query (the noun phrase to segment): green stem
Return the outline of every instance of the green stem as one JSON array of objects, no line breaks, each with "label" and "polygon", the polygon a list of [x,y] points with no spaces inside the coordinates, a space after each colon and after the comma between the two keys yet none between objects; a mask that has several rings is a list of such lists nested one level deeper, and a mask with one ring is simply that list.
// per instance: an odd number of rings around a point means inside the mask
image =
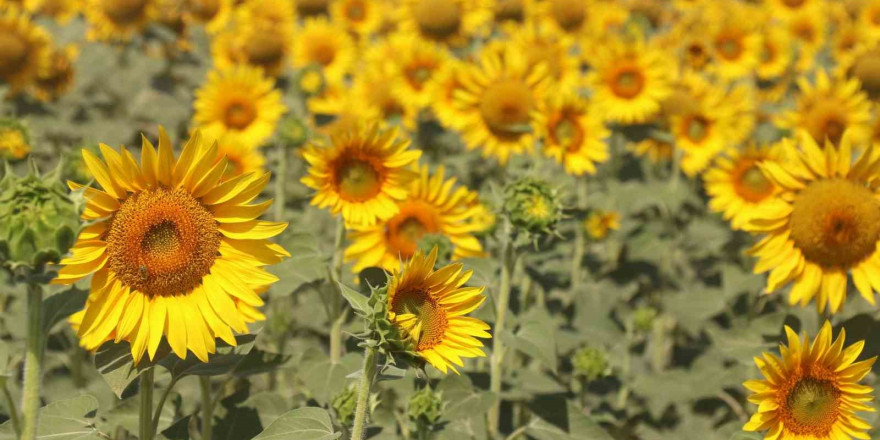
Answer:
[{"label": "green stem", "polygon": [[[578,218],[574,227],[575,231],[575,239],[571,265],[571,289],[572,295],[579,291],[581,284],[582,263],[585,249],[585,234],[583,220]],[[587,182],[585,178],[579,178],[576,185],[577,209],[582,212],[586,209],[587,187]]]},{"label": "green stem", "polygon": [[632,355],[631,351],[634,334],[633,324],[627,322],[626,327],[626,335],[624,351],[624,358],[622,368],[623,370],[621,376],[623,383],[618,393],[616,405],[619,410],[625,410],[630,391],[629,384],[631,379],[632,361]]},{"label": "green stem", "polygon": [[282,221],[284,217],[285,203],[285,192],[287,169],[287,151],[285,142],[279,140],[276,145],[277,153],[278,157],[277,162],[275,185],[274,216],[276,221]]},{"label": "green stem", "polygon": [[347,318],[347,309],[342,308],[339,314],[332,324],[330,331],[330,356],[332,364],[338,364],[340,360],[342,352],[342,328]]},{"label": "green stem", "polygon": [[17,436],[21,436],[21,429],[20,422],[16,405],[12,396],[8,388],[4,382],[2,389],[3,395],[7,405],[9,412],[9,417]]},{"label": "green stem", "polygon": [[201,440],[211,440],[212,436],[212,428],[214,407],[212,394],[210,376],[200,376],[199,378],[201,387],[202,407],[201,411],[202,421],[202,427]]},{"label": "green stem", "polygon": [[140,399],[139,430],[139,440],[152,440],[154,430],[151,416],[153,409],[153,396],[154,374],[153,368],[149,368],[140,374],[140,389],[139,393]]},{"label": "green stem", "polygon": [[328,317],[332,322],[330,333],[330,357],[333,364],[338,364],[342,354],[342,327],[347,316],[347,312],[340,288],[338,284],[342,278],[345,237],[346,233],[344,219],[340,216],[337,221],[337,228],[335,238],[334,251],[330,273],[330,281],[337,293],[332,303],[331,310],[336,314]]},{"label": "green stem", "polygon": [[163,408],[166,401],[169,395],[176,383],[176,380],[172,378],[167,387],[160,396],[160,398],[153,414],[151,428],[152,426],[152,432],[157,432],[160,421]]},{"label": "green stem", "polygon": [[38,414],[40,406],[40,384],[43,353],[42,316],[42,286],[32,281],[28,284],[27,303],[27,329],[23,395],[22,403],[23,422],[21,440],[34,440],[36,436],[38,423]]},{"label": "green stem", "polygon": [[511,275],[516,262],[514,246],[511,242],[511,224],[505,220],[501,251],[501,276],[496,305],[496,314],[490,370],[490,391],[495,394],[496,400],[489,410],[487,428],[492,439],[497,437],[499,426],[501,401],[500,396],[503,372],[502,367],[505,348],[500,336],[504,330],[511,288]]},{"label": "green stem", "polygon": [[370,391],[372,386],[377,367],[377,351],[375,347],[366,347],[362,372],[358,385],[358,390],[355,415],[352,433],[351,440],[364,440],[366,431]]}]

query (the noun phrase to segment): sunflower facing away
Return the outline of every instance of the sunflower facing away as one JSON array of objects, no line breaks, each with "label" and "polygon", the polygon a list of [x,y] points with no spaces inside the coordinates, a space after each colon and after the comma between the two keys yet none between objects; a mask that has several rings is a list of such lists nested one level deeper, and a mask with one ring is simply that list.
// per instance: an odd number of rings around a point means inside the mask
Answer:
[{"label": "sunflower facing away", "polygon": [[790,327],[784,326],[788,341],[788,346],[780,344],[780,356],[765,352],[762,357],[755,357],[754,361],[765,379],[745,381],[742,386],[754,393],[748,397],[749,401],[758,405],[757,411],[744,427],[744,431],[767,431],[764,435],[764,440],[848,440],[852,438],[865,439],[871,438],[866,432],[871,425],[854,413],[858,411],[875,411],[868,403],[873,400],[873,387],[858,384],[870,371],[877,357],[856,362],[865,345],[863,340],[844,348],[845,330],[841,329],[837,339],[832,341],[832,326],[827,320],[812,343],[805,332],[800,338]]},{"label": "sunflower facing away", "polygon": [[397,141],[397,128],[380,132],[377,127],[354,127],[349,130],[331,133],[331,146],[308,145],[302,152],[304,158],[309,164],[308,175],[301,179],[302,183],[317,191],[310,203],[321,208],[329,208],[333,215],[341,214],[347,225],[372,225],[379,221],[389,219],[399,211],[396,202],[406,198],[410,182],[417,177],[417,173],[407,168],[420,158],[421,151],[408,149],[409,141]]},{"label": "sunflower facing away", "polygon": [[478,194],[463,187],[454,188],[456,178],[444,179],[444,168],[439,166],[432,177],[428,172],[428,166],[423,166],[419,171],[419,176],[411,185],[408,197],[397,203],[399,212],[387,220],[376,225],[367,227],[357,227],[348,235],[352,243],[345,251],[345,260],[357,260],[352,270],[356,273],[367,267],[374,266],[390,270],[396,269],[400,260],[406,261],[414,255],[422,238],[427,234],[441,235],[448,238],[453,248],[453,260],[484,256],[482,245],[473,234],[482,230],[483,226],[476,221],[481,211],[477,202]]},{"label": "sunflower facing away", "polygon": [[[80,233],[70,257],[64,259],[54,283],[68,285],[92,274],[90,293],[84,310],[71,317],[83,347],[94,351],[106,341],[128,341],[134,359],[139,362],[146,352],[152,360],[164,335],[177,357],[186,358],[188,350],[204,363],[215,351],[215,337],[235,346],[234,333],[247,333],[247,323],[265,319],[257,309],[264,302],[258,295],[278,279],[264,270],[263,266],[279,262],[290,254],[268,240],[284,231],[288,223],[256,220],[270,206],[271,201],[251,204],[269,180],[269,174],[247,174],[220,183],[227,165],[226,160],[216,161],[217,146],[203,138],[198,131],[191,137],[176,160],[167,133],[160,127],[158,152],[144,137],[140,165],[124,146],[118,151],[104,145],[100,146],[104,161],[83,149],[84,162],[102,189],[85,188],[85,196],[89,200],[82,217],[91,224]],[[69,182],[70,189],[79,189],[81,185]]]},{"label": "sunflower facing away", "polygon": [[280,117],[287,111],[281,100],[281,93],[274,89],[274,81],[266,77],[259,68],[242,65],[209,72],[206,83],[195,92],[196,98],[194,103],[195,113],[193,117],[193,126],[202,130],[204,136],[209,139],[218,139],[225,136],[246,146],[253,147],[259,146],[271,136]]},{"label": "sunflower facing away", "polygon": [[834,144],[839,143],[844,132],[851,131],[861,141],[867,136],[871,115],[871,106],[866,94],[860,90],[860,83],[854,79],[832,78],[823,71],[819,71],[816,76],[815,85],[811,84],[803,77],[798,78],[797,83],[800,90],[796,108],[779,116],[777,122],[782,128],[793,129],[803,129],[809,132],[817,143],[823,144],[826,138]]},{"label": "sunflower facing away", "polygon": [[878,177],[877,168],[880,163],[880,152],[870,145],[854,161],[851,137],[847,131],[837,147],[826,141],[824,151],[807,132],[802,131],[797,133],[800,149],[790,138],[780,143],[787,161],[781,164],[767,161],[760,163],[761,171],[782,191],[762,208],[755,211],[752,219],[743,227],[747,231],[766,235],[749,252],[758,258],[754,270],[756,274],[770,271],[766,291],[771,292],[793,282],[789,303],[805,305],[815,296],[818,310],[823,312],[828,306],[833,314],[841,308],[846,298],[848,273],[852,275],[853,284],[866,300],[874,304],[874,291],[880,291],[880,253],[877,248],[880,237],[880,200],[876,184]]},{"label": "sunflower facing away", "polygon": [[774,203],[774,197],[779,191],[778,187],[771,181],[759,167],[759,163],[771,161],[778,163],[781,159],[780,148],[776,146],[757,147],[753,145],[744,148],[740,151],[734,150],[716,160],[714,166],[702,175],[709,198],[709,206],[713,211],[721,213],[724,219],[730,221],[732,229],[739,230],[754,216],[755,212]]},{"label": "sunflower facing away", "polygon": [[458,374],[456,366],[463,367],[462,358],[486,356],[481,348],[484,344],[475,338],[492,338],[487,331],[490,327],[483,321],[466,315],[479,307],[485,299],[483,287],[462,287],[472,276],[473,271],[463,271],[462,264],[456,262],[434,271],[437,254],[436,246],[427,257],[420,251],[415,253],[408,263],[402,264],[401,271],[393,273],[387,288],[389,320],[403,332],[411,343],[414,351],[436,368],[445,374],[449,369]]},{"label": "sunflower facing away", "polygon": [[554,95],[538,118],[538,132],[543,142],[543,153],[563,165],[567,173],[577,176],[596,174],[596,164],[606,162],[610,157],[606,141],[610,133],[599,116],[592,109],[588,110],[586,100],[577,96],[565,95]]}]

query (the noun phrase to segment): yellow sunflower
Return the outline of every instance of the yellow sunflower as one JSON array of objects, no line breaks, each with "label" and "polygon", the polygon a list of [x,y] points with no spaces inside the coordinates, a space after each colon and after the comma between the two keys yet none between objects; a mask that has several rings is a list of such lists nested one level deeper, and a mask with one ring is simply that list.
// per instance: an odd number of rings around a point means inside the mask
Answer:
[{"label": "yellow sunflower", "polygon": [[419,171],[419,176],[410,186],[408,198],[397,202],[398,212],[390,218],[373,226],[356,227],[349,235],[352,244],[345,250],[345,261],[356,260],[353,270],[356,274],[368,266],[380,267],[389,271],[395,269],[401,260],[405,261],[413,257],[423,236],[430,234],[441,235],[448,238],[453,248],[452,260],[484,256],[483,247],[473,234],[480,231],[483,226],[475,221],[480,211],[477,202],[478,194],[463,187],[454,188],[455,178],[444,180],[444,168],[439,166],[432,177],[428,172],[428,166],[423,166]]},{"label": "yellow sunflower", "polygon": [[360,126],[344,132],[339,131],[331,134],[331,146],[308,145],[302,152],[304,158],[309,164],[308,175],[301,179],[302,183],[317,191],[310,203],[321,208],[328,208],[333,215],[341,214],[348,226],[369,225],[389,219],[400,211],[396,202],[407,198],[409,185],[419,175],[408,168],[420,158],[421,151],[408,149],[409,141],[397,141],[397,129],[381,131],[377,128]]},{"label": "yellow sunflower", "polygon": [[239,64],[245,64],[262,68],[268,76],[278,76],[287,65],[288,58],[292,50],[293,32],[288,30],[288,26],[277,26],[257,25],[246,23],[236,23],[232,27],[219,32],[211,41],[211,52],[215,68],[222,69],[230,68]]},{"label": "yellow sunflower", "polygon": [[588,235],[595,240],[602,240],[608,235],[610,231],[617,231],[620,227],[620,213],[613,211],[592,210],[585,220],[583,225]]},{"label": "yellow sunflower", "polygon": [[594,110],[588,108],[586,100],[577,96],[559,94],[550,98],[544,110],[537,119],[538,135],[543,141],[543,152],[548,157],[552,157],[557,163],[561,163],[569,174],[579,176],[596,173],[596,164],[607,161],[610,157],[606,141],[611,134]]},{"label": "yellow sunflower", "polygon": [[525,54],[528,63],[533,67],[543,63],[548,71],[551,82],[550,86],[562,94],[573,93],[582,85],[582,76],[580,70],[580,59],[572,54],[575,40],[566,34],[546,26],[521,26],[512,31],[509,38],[512,45],[519,51]]},{"label": "yellow sunflower", "polygon": [[858,80],[861,83],[862,89],[871,99],[878,100],[880,97],[880,38],[876,41],[860,43],[857,47],[847,54],[838,59],[838,65],[835,71],[838,75]]},{"label": "yellow sunflower", "polygon": [[[152,360],[164,335],[176,356],[185,359],[188,350],[205,363],[216,348],[215,337],[235,346],[234,332],[248,333],[247,323],[266,318],[256,309],[264,303],[258,295],[279,279],[263,269],[264,265],[277,263],[290,254],[268,240],[284,231],[288,223],[257,221],[272,201],[250,205],[269,180],[269,174],[243,176],[220,183],[227,161],[216,161],[216,144],[207,142],[197,131],[189,140],[176,160],[168,137],[160,127],[158,152],[144,137],[140,166],[125,146],[118,151],[104,145],[100,146],[104,161],[83,149],[84,161],[102,189],[85,188],[88,202],[82,218],[90,223],[80,234],[70,256],[60,261],[62,266],[52,283],[68,285],[92,274],[90,294],[84,310],[71,317],[83,347],[94,351],[107,341],[128,341],[136,363],[147,353]],[[80,189],[81,185],[69,182],[70,189]]]},{"label": "yellow sunflower", "polygon": [[511,44],[500,48],[488,48],[483,51],[477,63],[468,65],[459,77],[462,87],[455,91],[454,99],[459,109],[463,112],[461,120],[453,125],[460,128],[466,147],[471,150],[481,148],[484,157],[494,157],[504,165],[512,154],[530,153],[534,150],[535,132],[537,128],[536,119],[540,113],[549,83],[545,64],[531,65],[526,57]]},{"label": "yellow sunflower", "polygon": [[606,5],[596,5],[596,2],[592,0],[546,0],[538,4],[538,18],[542,24],[571,35],[583,34],[588,32],[591,24],[590,15],[593,11],[606,7]]},{"label": "yellow sunflower", "polygon": [[780,356],[765,352],[762,357],[754,357],[755,362],[765,379],[745,381],[742,385],[753,393],[747,399],[758,406],[757,411],[744,426],[744,431],[766,431],[764,439],[839,440],[855,438],[864,439],[869,437],[866,431],[871,428],[870,424],[855,414],[859,411],[875,411],[869,404],[873,399],[873,387],[858,384],[870,371],[877,357],[856,362],[865,345],[863,340],[844,348],[846,331],[842,328],[836,340],[832,340],[832,326],[827,320],[813,341],[804,333],[800,338],[790,327],[785,326],[788,346],[780,344]]},{"label": "yellow sunflower", "polygon": [[758,259],[754,269],[755,273],[770,272],[766,291],[771,292],[793,282],[789,297],[790,303],[805,305],[815,296],[819,312],[829,308],[832,314],[840,310],[846,298],[848,273],[863,297],[874,305],[873,291],[880,290],[880,255],[877,250],[880,239],[880,200],[876,190],[877,169],[880,154],[871,144],[853,161],[853,149],[849,134],[845,133],[838,147],[827,142],[823,151],[808,132],[799,131],[796,143],[788,139],[782,142],[786,163],[764,162],[759,165],[766,177],[781,189],[781,193],[760,210],[755,211],[753,218],[743,228],[748,231],[766,236],[749,251]]},{"label": "yellow sunflower", "polygon": [[656,139],[649,138],[637,142],[629,143],[626,148],[638,157],[647,157],[653,164],[670,161],[673,157],[675,149],[674,144]]},{"label": "yellow sunflower", "polygon": [[197,23],[203,25],[205,30],[209,34],[214,35],[225,29],[231,21],[233,8],[233,0],[185,0],[186,19],[191,22]]},{"label": "yellow sunflower", "polygon": [[383,0],[338,0],[330,5],[330,16],[335,23],[342,26],[362,38],[366,38],[378,32],[381,28],[383,24],[383,16],[389,12],[390,7],[387,1]]},{"label": "yellow sunflower", "polygon": [[416,101],[399,93],[400,88],[395,86],[395,74],[384,64],[371,64],[355,74],[350,90],[342,90],[342,101],[346,107],[356,106],[358,109],[344,108],[345,112],[353,112],[376,115],[372,120],[378,119],[385,125],[399,124],[410,130],[415,130],[419,111]]},{"label": "yellow sunflower", "polygon": [[764,173],[758,165],[763,162],[780,162],[781,156],[779,148],[775,146],[760,147],[751,145],[739,150],[733,149],[716,160],[714,165],[702,175],[706,191],[709,196],[709,208],[723,215],[723,219],[730,221],[732,229],[740,230],[757,212],[774,203],[774,197],[779,193],[779,189]]},{"label": "yellow sunflower", "polygon": [[142,32],[149,23],[156,18],[157,10],[154,0],[85,0],[84,12],[90,26],[87,35],[90,40],[111,41],[128,41],[136,34]]},{"label": "yellow sunflower", "polygon": [[337,81],[342,80],[351,68],[354,61],[356,52],[354,42],[344,28],[331,23],[325,18],[307,18],[304,25],[295,34],[292,60],[294,68],[301,68],[311,65],[317,65],[321,67],[325,78],[329,81]]},{"label": "yellow sunflower", "polygon": [[74,17],[81,12],[81,1],[77,0],[24,0],[24,7],[32,14],[42,15],[51,18],[60,24],[65,25]]},{"label": "yellow sunflower", "polygon": [[764,0],[765,8],[773,13],[777,17],[781,17],[783,20],[804,12],[810,12],[825,7],[823,0]]},{"label": "yellow sunflower", "polygon": [[18,12],[14,7],[4,10],[0,8],[0,80],[9,84],[13,93],[28,86],[34,81],[37,74],[44,68],[50,49],[50,37],[46,31],[32,23],[26,14]]},{"label": "yellow sunflower", "polygon": [[431,111],[443,126],[449,128],[457,128],[466,118],[468,112],[458,107],[455,98],[456,91],[463,90],[463,85],[461,80],[466,64],[458,59],[452,58],[432,76],[432,81],[425,85],[431,98]]},{"label": "yellow sunflower", "polygon": [[815,84],[811,84],[805,77],[798,78],[797,83],[800,89],[795,108],[778,116],[776,122],[780,127],[792,130],[804,129],[809,132],[818,143],[824,143],[826,138],[837,145],[845,131],[850,131],[860,140],[865,138],[870,129],[871,109],[870,102],[864,92],[860,91],[859,80],[836,77],[832,78],[824,70],[816,73]]},{"label": "yellow sunflower", "polygon": [[329,5],[332,0],[294,0],[293,3],[295,6],[298,14],[304,17],[308,17],[322,15],[327,15],[329,11]]},{"label": "yellow sunflower", "polygon": [[292,3],[288,0],[247,0],[239,5],[235,10],[235,21],[242,24],[264,30],[269,29],[275,29],[286,35],[291,35],[295,29],[296,23],[296,12]]},{"label": "yellow sunflower", "polygon": [[709,34],[713,59],[709,69],[723,79],[728,80],[738,79],[751,75],[758,64],[762,53],[761,38],[754,25],[758,18],[751,10],[743,6],[729,7],[740,4],[732,2],[723,2],[723,6],[709,8],[712,12],[706,22]]},{"label": "yellow sunflower", "polygon": [[880,1],[876,0],[867,0],[863,5],[858,17],[858,22],[865,31],[869,34],[872,39],[880,39]]},{"label": "yellow sunflower", "polygon": [[73,65],[78,56],[79,51],[75,45],[69,45],[63,48],[56,48],[49,54],[49,58],[46,66],[37,75],[34,85],[34,95],[37,99],[45,102],[52,101],[69,91],[72,86],[75,74],[75,70]]},{"label": "yellow sunflower", "polygon": [[516,29],[527,21],[533,18],[537,13],[537,0],[492,0],[491,10],[494,24],[504,30],[511,31]]},{"label": "yellow sunflower", "polygon": [[252,147],[260,145],[271,136],[280,117],[287,111],[281,100],[281,93],[274,89],[274,81],[264,76],[261,69],[244,65],[233,67],[209,72],[206,83],[195,92],[193,126],[202,130],[204,136],[209,139],[218,139],[224,136],[230,136],[230,140]]},{"label": "yellow sunflower", "polygon": [[417,33],[423,38],[454,46],[463,46],[471,37],[484,35],[488,32],[489,24],[492,18],[491,0],[400,0],[396,13],[399,29],[405,32]]},{"label": "yellow sunflower", "polygon": [[786,28],[791,36],[797,47],[797,59],[795,63],[796,70],[801,73],[805,73],[814,69],[820,51],[825,47],[828,31],[828,19],[821,11],[821,9],[812,9],[798,13],[790,18],[785,24]]},{"label": "yellow sunflower", "polygon": [[420,109],[429,106],[432,100],[431,90],[429,84],[436,73],[452,58],[447,50],[434,42],[422,39],[415,35],[403,33],[398,33],[386,38],[384,43],[369,53],[367,59],[369,63],[381,64],[390,69],[393,80],[392,89],[395,94],[410,105]]},{"label": "yellow sunflower", "polygon": [[778,27],[770,27],[764,30],[762,41],[762,48],[756,69],[756,74],[760,80],[768,81],[776,79],[787,73],[792,65],[794,57],[794,48],[790,35],[782,29]]},{"label": "yellow sunflower", "polygon": [[227,164],[226,171],[224,175],[224,179],[232,178],[236,176],[253,173],[258,174],[262,174],[264,170],[265,158],[258,148],[250,147],[227,137],[223,137],[217,140],[217,157],[219,161],[225,157]]},{"label": "yellow sunflower", "polygon": [[673,67],[664,53],[640,41],[634,42],[625,42],[618,40],[596,50],[598,55],[592,60],[592,69],[586,77],[593,90],[592,98],[598,112],[603,115],[607,120],[626,124],[646,122],[660,110],[660,102],[671,93],[671,74]]},{"label": "yellow sunflower", "polygon": [[456,262],[434,271],[437,254],[436,246],[428,256],[418,251],[407,263],[402,263],[400,272],[394,272],[387,286],[389,320],[405,334],[415,352],[433,366],[445,374],[449,369],[458,374],[456,366],[463,367],[461,358],[484,357],[485,353],[480,349],[484,344],[475,338],[492,338],[487,331],[491,328],[483,321],[466,315],[479,307],[485,299],[484,287],[463,287],[472,276],[473,270],[464,271],[462,264]]},{"label": "yellow sunflower", "polygon": [[0,159],[14,161],[23,159],[31,152],[31,147],[25,130],[19,124],[4,124],[0,126]]}]

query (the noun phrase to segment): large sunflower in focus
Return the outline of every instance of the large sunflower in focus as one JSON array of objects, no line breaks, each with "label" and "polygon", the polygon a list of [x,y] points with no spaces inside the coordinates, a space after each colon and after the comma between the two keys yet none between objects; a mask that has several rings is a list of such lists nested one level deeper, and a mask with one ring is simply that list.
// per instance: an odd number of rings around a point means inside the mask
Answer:
[{"label": "large sunflower in focus", "polygon": [[764,162],[759,165],[767,178],[781,189],[780,194],[755,213],[752,219],[743,227],[747,231],[766,235],[749,252],[758,258],[754,269],[755,273],[770,272],[766,291],[771,292],[793,282],[788,302],[805,305],[815,297],[818,310],[823,311],[828,307],[833,314],[840,310],[846,298],[848,273],[852,275],[853,284],[866,300],[874,304],[874,291],[880,290],[880,256],[877,250],[880,239],[880,200],[877,189],[877,168],[880,163],[880,153],[870,144],[854,161],[851,135],[845,133],[838,147],[827,142],[823,151],[809,133],[802,131],[797,133],[798,143],[787,140],[782,143],[786,160],[783,164]]},{"label": "large sunflower in focus", "polygon": [[441,235],[448,238],[453,247],[453,260],[484,256],[482,245],[473,234],[480,231],[482,226],[474,221],[480,212],[476,193],[463,187],[454,188],[455,178],[444,180],[444,169],[440,166],[431,177],[426,166],[420,168],[419,177],[411,184],[408,197],[397,203],[399,210],[394,216],[379,224],[367,227],[358,227],[348,235],[352,243],[345,251],[345,260],[357,260],[352,270],[356,273],[369,266],[380,267],[390,271],[397,267],[400,260],[406,261],[415,254],[422,237],[430,234]]},{"label": "large sunflower in focus", "polygon": [[331,23],[323,18],[308,18],[303,27],[298,30],[294,38],[293,57],[293,66],[298,69],[311,65],[316,65],[321,67],[324,76],[329,81],[340,81],[349,72],[355,57],[355,47],[354,42],[348,33],[340,26]]},{"label": "large sunflower in focus", "polygon": [[627,43],[618,40],[598,50],[596,56],[592,61],[592,69],[586,78],[594,90],[593,100],[599,113],[610,121],[628,124],[645,122],[657,113],[660,108],[660,102],[671,93],[670,77],[673,67],[662,52],[641,42]]},{"label": "large sunflower in focus", "polygon": [[158,11],[154,0],[85,0],[85,15],[90,26],[87,36],[92,40],[128,41],[136,34],[141,33],[149,23],[156,18]]},{"label": "large sunflower in focus", "polygon": [[821,144],[827,139],[835,144],[839,143],[844,132],[849,131],[859,140],[863,140],[868,133],[871,116],[870,102],[864,92],[860,91],[860,83],[854,79],[832,78],[823,71],[819,71],[816,76],[815,85],[811,84],[804,78],[798,78],[799,93],[796,108],[779,116],[776,122],[780,127],[795,130],[803,129],[810,133],[816,142]]},{"label": "large sunflower in focus", "polygon": [[225,136],[246,146],[253,147],[258,146],[271,136],[280,117],[287,111],[281,100],[281,93],[274,89],[274,80],[265,77],[260,69],[244,65],[209,72],[206,84],[196,91],[195,95],[193,125],[201,129],[207,139],[218,139]]},{"label": "large sunflower in focus", "polygon": [[[264,270],[263,266],[276,263],[289,254],[268,239],[281,233],[288,224],[256,220],[272,202],[251,204],[269,180],[268,173],[260,175],[248,174],[220,183],[227,164],[225,160],[216,161],[217,147],[196,132],[176,160],[168,137],[160,127],[158,151],[144,138],[140,165],[128,150],[122,147],[120,152],[101,144],[103,160],[83,149],[84,162],[102,189],[85,188],[88,202],[82,218],[90,223],[80,234],[70,256],[61,261],[62,267],[53,283],[69,285],[92,274],[90,293],[84,310],[71,317],[83,347],[94,351],[106,341],[128,341],[136,363],[147,353],[152,360],[164,335],[176,355],[183,359],[189,350],[201,361],[207,362],[209,353],[215,353],[215,337],[235,346],[234,333],[247,333],[247,323],[265,319],[257,309],[264,302],[258,295],[278,279]],[[73,190],[82,186],[69,183]]]},{"label": "large sunflower in focus", "polygon": [[543,151],[545,155],[552,158],[563,165],[567,173],[577,176],[596,173],[596,163],[605,162],[610,158],[606,141],[611,134],[594,110],[588,108],[585,99],[569,95],[554,95],[548,102],[545,109],[538,118],[538,133],[543,142]]},{"label": "large sunflower in focus", "polygon": [[369,225],[391,218],[399,211],[397,202],[406,198],[410,182],[417,177],[417,173],[407,168],[420,158],[421,151],[408,149],[409,141],[397,141],[397,128],[381,132],[375,127],[368,128],[356,126],[346,131],[337,131],[331,134],[331,146],[310,145],[303,150],[303,157],[309,164],[308,175],[301,179],[302,183],[317,191],[310,203],[321,208],[329,208],[333,215],[341,214],[348,226]]},{"label": "large sunflower in focus", "polygon": [[854,413],[858,411],[875,411],[869,404],[873,399],[873,387],[858,384],[870,371],[877,357],[856,362],[865,345],[863,341],[845,347],[845,329],[841,330],[836,340],[832,340],[832,327],[827,320],[812,343],[806,333],[800,338],[789,326],[785,327],[788,345],[780,345],[780,356],[765,352],[754,360],[765,379],[746,381],[743,386],[754,393],[747,399],[758,406],[757,411],[744,427],[744,431],[766,431],[764,438],[783,440],[842,440],[870,438],[866,431],[871,428],[870,424]]},{"label": "large sunflower in focus", "polygon": [[422,38],[458,47],[464,45],[469,38],[487,33],[489,24],[492,17],[491,10],[491,0],[401,0],[396,11],[400,30],[419,34]]},{"label": "large sunflower in focus", "polygon": [[710,199],[709,206],[713,211],[721,213],[724,219],[730,221],[733,229],[739,230],[759,211],[774,203],[774,196],[779,193],[779,188],[766,176],[759,166],[759,163],[772,161],[778,163],[781,159],[780,148],[773,146],[765,147],[749,146],[740,151],[734,150],[716,160],[715,165],[703,174],[703,180]]},{"label": "large sunflower in focus", "polygon": [[25,14],[17,12],[13,7],[6,10],[0,9],[0,80],[8,83],[14,92],[31,84],[44,66],[50,51],[50,37],[43,29],[33,24]]},{"label": "large sunflower in focus", "polygon": [[459,78],[462,88],[456,91],[454,97],[457,106],[463,113],[461,122],[454,125],[460,128],[462,136],[468,149],[482,148],[484,157],[494,157],[504,165],[512,154],[519,154],[533,151],[536,127],[536,119],[540,112],[547,89],[549,77],[545,64],[531,65],[521,52],[510,44],[499,48],[489,48],[483,51],[477,64],[469,65]]},{"label": "large sunflower in focus", "polygon": [[387,286],[389,318],[392,324],[399,328],[411,344],[414,351],[437,369],[445,373],[450,369],[457,373],[455,366],[463,367],[462,358],[481,357],[486,355],[480,348],[484,344],[475,338],[492,338],[487,331],[490,327],[483,321],[466,315],[479,307],[485,299],[483,293],[484,287],[463,287],[472,275],[473,271],[463,271],[462,264],[456,262],[434,271],[437,253],[435,248],[428,256],[418,251],[409,262],[401,265],[401,271],[394,273]]}]

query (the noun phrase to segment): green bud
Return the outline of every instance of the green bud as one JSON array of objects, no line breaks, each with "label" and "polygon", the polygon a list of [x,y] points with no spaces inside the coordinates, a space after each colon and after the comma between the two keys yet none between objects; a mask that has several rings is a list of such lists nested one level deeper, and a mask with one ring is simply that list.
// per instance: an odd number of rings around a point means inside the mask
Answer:
[{"label": "green bud", "polygon": [[408,411],[409,417],[413,422],[431,425],[437,423],[442,415],[443,405],[442,393],[434,391],[427,387],[425,387],[413,394],[410,399],[408,405]]},{"label": "green bud", "polygon": [[563,209],[558,191],[550,187],[548,183],[542,180],[533,178],[523,178],[505,187],[504,196],[504,211],[511,223],[516,229],[531,235],[536,235],[553,233],[556,225],[563,217]]},{"label": "green bud", "polygon": [[353,386],[349,386],[344,389],[331,400],[331,405],[335,411],[340,424],[345,425],[351,425],[353,421],[356,409],[357,399],[357,394]]},{"label": "green bud", "polygon": [[576,375],[585,377],[588,381],[592,381],[610,374],[610,367],[605,354],[602,350],[592,347],[584,347],[576,352],[572,360],[574,371]]},{"label": "green bud", "polygon": [[14,161],[24,159],[29,153],[31,149],[29,133],[26,127],[15,119],[7,118],[0,118],[0,159],[4,159]]},{"label": "green bud", "polygon": [[321,66],[312,64],[303,68],[297,73],[295,80],[295,85],[303,95],[310,96],[314,96],[323,92],[326,86],[326,83]]},{"label": "green bud", "polygon": [[430,254],[435,246],[438,250],[437,262],[436,264],[441,266],[447,264],[452,260],[453,252],[453,245],[447,236],[442,234],[426,234],[418,241],[418,249],[422,251],[425,254]]},{"label": "green bud", "polygon": [[650,331],[653,325],[654,319],[658,316],[658,311],[651,307],[640,307],[635,310],[632,317],[634,326],[636,330],[644,332]]},{"label": "green bud", "polygon": [[282,142],[283,142],[290,147],[297,147],[304,144],[309,139],[309,129],[305,122],[300,117],[291,116],[282,120],[278,132]]}]

